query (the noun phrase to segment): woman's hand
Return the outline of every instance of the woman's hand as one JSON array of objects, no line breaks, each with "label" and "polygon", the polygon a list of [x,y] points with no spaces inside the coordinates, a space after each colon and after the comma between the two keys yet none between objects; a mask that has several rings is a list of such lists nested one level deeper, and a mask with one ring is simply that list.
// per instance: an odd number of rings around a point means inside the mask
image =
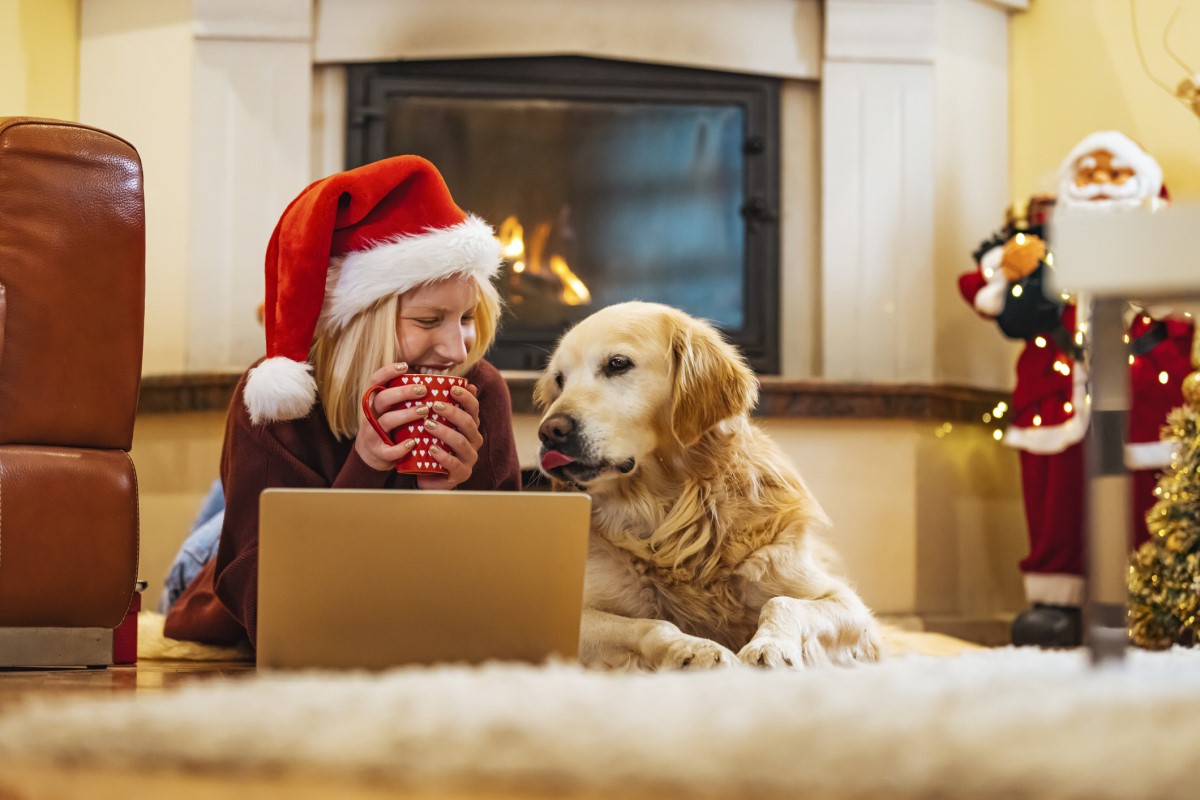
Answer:
[{"label": "woman's hand", "polygon": [[442,402],[435,402],[431,408],[439,417],[449,421],[457,430],[432,419],[425,420],[425,428],[438,437],[445,446],[430,446],[429,451],[447,472],[447,476],[431,475],[421,475],[416,478],[420,489],[451,489],[468,479],[478,459],[478,453],[483,444],[483,437],[479,429],[479,403],[477,397],[478,388],[469,383],[466,388],[455,387],[451,390],[454,398],[461,408]]},{"label": "woman's hand", "polygon": [[[374,394],[372,406],[381,427],[389,432],[414,423],[423,423],[430,410],[423,404],[405,408],[402,402],[423,398],[429,390],[422,384],[410,384],[388,388]],[[398,461],[409,453],[415,444],[415,440],[409,439],[395,445],[389,445],[380,437],[366,418],[365,413],[360,410],[358,432],[353,446],[365,464],[376,470],[383,471],[394,469]],[[370,376],[371,385],[384,386],[407,372],[407,364],[393,364],[376,371]]]}]

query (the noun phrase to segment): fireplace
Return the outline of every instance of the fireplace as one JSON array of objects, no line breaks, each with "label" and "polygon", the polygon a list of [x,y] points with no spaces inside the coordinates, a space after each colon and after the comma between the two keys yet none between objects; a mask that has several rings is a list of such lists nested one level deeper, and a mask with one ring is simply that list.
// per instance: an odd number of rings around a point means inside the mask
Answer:
[{"label": "fireplace", "polygon": [[439,166],[460,205],[496,224],[506,257],[499,284],[508,309],[490,359],[503,369],[541,369],[561,332],[599,307],[634,299],[667,303],[714,322],[761,373],[779,371],[779,81],[773,78],[586,58],[541,57],[355,64],[347,67],[347,166],[355,166],[398,153],[419,153]]}]

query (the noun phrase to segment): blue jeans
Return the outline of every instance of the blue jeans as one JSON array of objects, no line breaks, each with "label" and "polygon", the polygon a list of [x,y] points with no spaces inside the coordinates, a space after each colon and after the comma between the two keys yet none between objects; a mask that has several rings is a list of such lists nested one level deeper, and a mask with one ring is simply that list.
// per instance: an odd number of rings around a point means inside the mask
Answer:
[{"label": "blue jeans", "polygon": [[220,479],[216,479],[213,483],[201,506],[188,534],[164,580],[163,590],[159,603],[159,611],[165,614],[208,561],[216,555],[225,512],[223,489]]}]

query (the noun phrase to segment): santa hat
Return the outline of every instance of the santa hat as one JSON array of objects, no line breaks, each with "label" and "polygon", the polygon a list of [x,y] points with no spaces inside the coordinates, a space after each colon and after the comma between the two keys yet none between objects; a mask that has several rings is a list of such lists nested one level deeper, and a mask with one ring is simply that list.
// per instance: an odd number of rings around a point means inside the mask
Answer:
[{"label": "santa hat", "polygon": [[[286,208],[271,237],[266,254],[264,323],[268,356],[248,376],[243,397],[253,423],[304,417],[314,405],[317,391],[308,357],[319,320],[333,332],[345,326],[355,315],[381,299],[448,276],[464,276],[491,279],[500,267],[500,245],[488,223],[461,210],[453,201],[444,180],[431,162],[416,156],[396,156],[327,177],[310,185]],[[339,267],[331,267],[331,258],[345,256]]]},{"label": "santa hat", "polygon": [[1096,150],[1105,150],[1132,168],[1138,180],[1141,199],[1161,197],[1164,189],[1162,171],[1158,162],[1129,137],[1117,131],[1101,131],[1090,134],[1077,144],[1062,162],[1059,171],[1060,194],[1070,196],[1066,188],[1073,184],[1079,159]]}]

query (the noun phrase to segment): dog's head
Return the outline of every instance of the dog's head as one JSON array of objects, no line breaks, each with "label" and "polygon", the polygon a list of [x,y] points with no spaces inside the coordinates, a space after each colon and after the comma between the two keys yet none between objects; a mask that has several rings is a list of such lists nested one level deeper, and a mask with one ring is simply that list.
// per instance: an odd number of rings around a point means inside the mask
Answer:
[{"label": "dog's head", "polygon": [[534,400],[545,411],[539,428],[541,470],[551,478],[590,488],[634,473],[648,457],[689,446],[720,421],[750,412],[757,399],[757,380],[736,350],[711,326],[671,307],[651,303],[629,302],[604,308],[579,323],[562,338],[547,368],[535,388]]}]

